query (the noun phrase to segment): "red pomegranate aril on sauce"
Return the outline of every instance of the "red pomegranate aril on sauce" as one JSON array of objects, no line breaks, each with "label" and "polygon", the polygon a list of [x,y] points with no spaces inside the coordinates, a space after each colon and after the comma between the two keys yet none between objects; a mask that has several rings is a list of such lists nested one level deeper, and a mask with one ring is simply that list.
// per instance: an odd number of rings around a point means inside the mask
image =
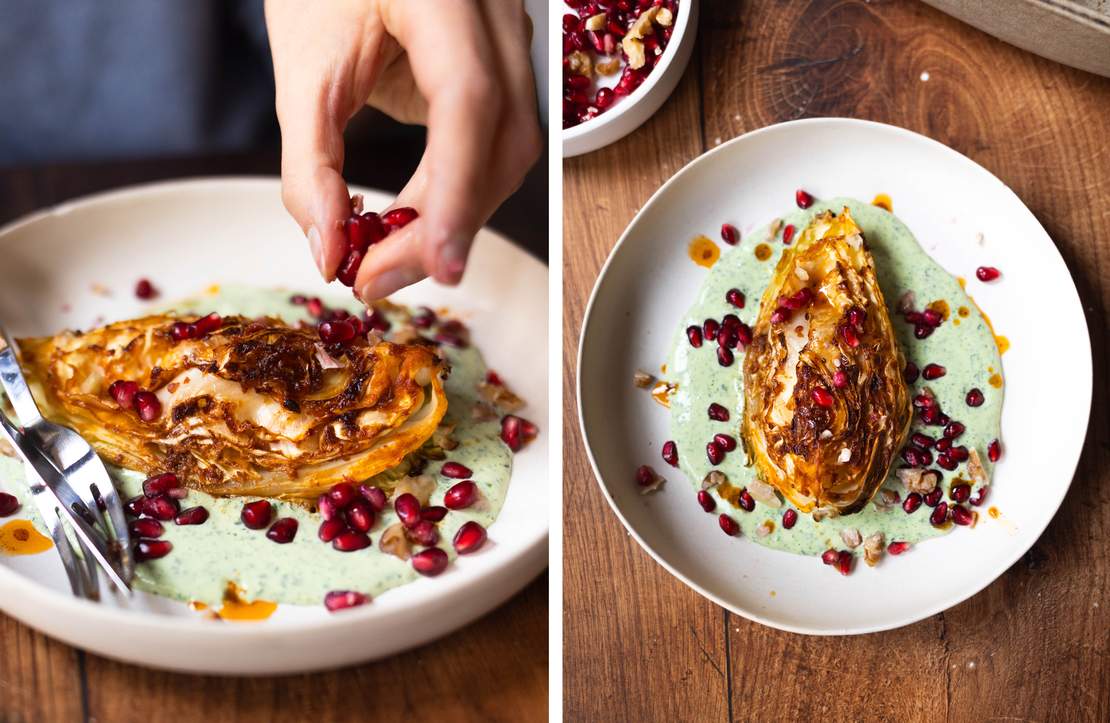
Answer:
[{"label": "red pomegranate aril on sauce", "polygon": [[124,509],[126,514],[135,517],[141,516],[144,512],[145,503],[146,499],[145,495],[141,494],[127,500],[124,504]]},{"label": "red pomegranate aril on sauce", "polygon": [[169,554],[172,550],[173,546],[171,542],[163,540],[143,539],[139,539],[136,546],[135,557],[137,561],[141,562],[163,558]]},{"label": "red pomegranate aril on sauce", "polygon": [[924,495],[923,500],[925,504],[931,507],[935,507],[940,503],[943,496],[943,492],[939,486],[933,488],[930,492]]},{"label": "red pomegranate aril on sauce", "polygon": [[381,221],[388,227],[390,232],[402,228],[410,223],[420,215],[414,208],[408,207],[400,207],[387,211],[381,215]]},{"label": "red pomegranate aril on sauce", "polygon": [[667,441],[662,445],[661,455],[666,463],[673,467],[677,467],[679,459],[678,460],[677,444],[673,441]]},{"label": "red pomegranate aril on sauce", "polygon": [[914,335],[916,339],[922,340],[930,336],[933,332],[935,328],[922,324],[915,326]]},{"label": "red pomegranate aril on sauce", "polygon": [[735,438],[725,433],[718,433],[714,435],[713,441],[721,447],[726,452],[731,452],[735,450],[737,446],[737,442]]},{"label": "red pomegranate aril on sauce", "polygon": [[987,451],[989,460],[993,463],[998,461],[1000,459],[1002,451],[999,439],[993,439],[988,445]]},{"label": "red pomegranate aril on sauce", "polygon": [[917,510],[922,504],[922,496],[916,492],[910,492],[902,503],[902,508],[907,514],[911,514]]},{"label": "red pomegranate aril on sauce", "polygon": [[849,382],[847,374],[842,370],[838,370],[834,372],[832,380],[835,388],[843,388],[847,387]]},{"label": "red pomegranate aril on sauce", "polygon": [[448,509],[459,510],[467,508],[474,504],[478,500],[479,492],[477,485],[472,481],[460,481],[448,489],[444,496],[444,504]]},{"label": "red pomegranate aril on sauce", "polygon": [[526,444],[534,439],[538,433],[538,427],[529,421],[514,415],[506,415],[502,420],[501,438],[514,453],[520,451]]},{"label": "red pomegranate aril on sauce", "polygon": [[932,363],[931,363],[926,365],[922,371],[922,377],[926,380],[934,380],[945,376],[946,372],[945,367]]},{"label": "red pomegranate aril on sauce", "polygon": [[911,440],[914,445],[923,449],[930,449],[935,443],[935,439],[921,433],[915,433],[911,436]]},{"label": "red pomegranate aril on sauce", "polygon": [[905,552],[910,547],[910,543],[905,541],[893,541],[887,546],[887,551],[892,555],[899,555]]},{"label": "red pomegranate aril on sauce", "polygon": [[436,545],[439,540],[439,534],[438,529],[434,523],[426,520],[421,520],[407,530],[407,537],[414,543],[421,546],[430,547]]},{"label": "red pomegranate aril on sauce", "polygon": [[11,516],[19,509],[20,505],[19,500],[13,495],[0,492],[0,518]]},{"label": "red pomegranate aril on sauce", "polygon": [[448,512],[448,508],[441,506],[428,506],[421,509],[421,519],[425,521],[434,522],[440,522],[445,518]]},{"label": "red pomegranate aril on sauce", "polygon": [[948,471],[953,471],[958,467],[958,463],[951,455],[951,448],[947,451],[942,453],[938,456],[936,461],[937,465]]},{"label": "red pomegranate aril on sauce", "polygon": [[822,562],[826,565],[835,565],[839,558],[839,554],[837,550],[831,549],[827,549],[821,556]]},{"label": "red pomegranate aril on sauce", "polygon": [[738,229],[730,224],[724,223],[721,228],[721,236],[723,241],[730,245],[736,245],[739,240],[739,233]]},{"label": "red pomegranate aril on sauce", "polygon": [[734,288],[728,290],[726,293],[726,302],[733,306],[740,309],[744,308],[746,301],[746,296],[738,289]]},{"label": "red pomegranate aril on sauce", "polygon": [[150,498],[168,493],[172,489],[180,487],[180,482],[177,476],[172,473],[163,473],[149,478],[143,482],[142,487],[144,495]]},{"label": "red pomegranate aril on sauce", "polygon": [[969,484],[964,483],[960,483],[952,486],[949,492],[949,497],[954,501],[958,503],[966,502],[970,496],[971,488]]},{"label": "red pomegranate aril on sauce", "polygon": [[977,388],[972,388],[967,394],[965,400],[967,405],[973,407],[979,407],[984,403],[985,399],[982,391]]},{"label": "red pomegranate aril on sauce", "polygon": [[816,404],[824,408],[829,408],[833,406],[835,402],[833,395],[826,389],[818,386],[813,388],[811,392],[811,397]]},{"label": "red pomegranate aril on sauce", "polygon": [[369,502],[376,512],[381,512],[385,507],[387,503],[387,498],[383,490],[375,486],[362,484],[359,488],[360,495]]},{"label": "red pomegranate aril on sauce", "polygon": [[743,489],[738,497],[738,505],[747,512],[754,511],[755,503],[754,499],[746,489]]},{"label": "red pomegranate aril on sauce", "polygon": [[361,606],[369,602],[369,597],[363,593],[352,591],[331,591],[325,595],[324,604],[329,613]]},{"label": "red pomegranate aril on sauce", "polygon": [[137,298],[141,300],[149,300],[158,296],[158,292],[150,280],[144,278],[139,280],[136,284],[134,292]]},{"label": "red pomegranate aril on sauce", "polygon": [[174,517],[174,521],[177,526],[192,526],[205,524],[209,517],[209,512],[204,506],[196,506],[182,511]]},{"label": "red pomegranate aril on sauce", "polygon": [[980,506],[984,502],[988,492],[988,487],[984,486],[979,488],[977,492],[967,501],[973,506]]},{"label": "red pomegranate aril on sauce", "polygon": [[729,421],[730,416],[727,408],[717,403],[711,403],[708,408],[708,417],[713,420],[723,422]]},{"label": "red pomegranate aril on sauce", "polygon": [[725,455],[725,451],[723,447],[715,441],[707,443],[706,449],[707,457],[712,465],[719,465],[724,459]]},{"label": "red pomegranate aril on sauce", "polygon": [[917,381],[920,373],[918,367],[913,362],[907,361],[907,363],[903,374],[904,380],[907,384],[911,384]]},{"label": "red pomegranate aril on sauce", "polygon": [[935,441],[935,448],[940,452],[945,452],[951,449],[952,444],[952,440],[946,437],[943,437]]},{"label": "red pomegranate aril on sauce", "polygon": [[956,504],[950,508],[953,522],[958,525],[963,526],[970,525],[973,521],[974,517],[974,513],[962,505]]},{"label": "red pomegranate aril on sauce", "polygon": [[1000,272],[997,268],[988,266],[981,266],[976,269],[976,276],[979,281],[984,282],[989,282],[995,280],[1000,277]]},{"label": "red pomegranate aril on sauce", "polygon": [[412,555],[411,561],[412,567],[419,573],[425,576],[432,577],[441,574],[447,567],[449,561],[446,551],[436,547],[432,547]]},{"label": "red pomegranate aril on sauce", "polygon": [[471,469],[457,462],[449,461],[443,464],[440,472],[442,476],[455,479],[464,479],[472,477],[473,473]]},{"label": "red pomegranate aril on sauce", "polygon": [[255,530],[266,528],[269,524],[272,518],[273,512],[273,505],[267,500],[259,500],[245,504],[241,512],[241,520],[247,528]]},{"label": "red pomegranate aril on sauce", "polygon": [[195,328],[192,324],[184,322],[178,321],[172,324],[170,330],[170,336],[175,341],[180,341],[196,337]]},{"label": "red pomegranate aril on sauce", "polygon": [[327,519],[322,522],[318,530],[318,536],[320,540],[326,543],[331,542],[341,533],[348,528],[342,519],[336,518],[333,519]]},{"label": "red pomegranate aril on sauce", "polygon": [[128,527],[130,533],[132,537],[153,538],[160,538],[164,533],[164,525],[156,519],[144,518],[131,521]]},{"label": "red pomegranate aril on sauce", "polygon": [[706,490],[699,490],[697,493],[697,499],[698,503],[705,512],[709,513],[715,510],[716,506],[716,502],[710,493]]},{"label": "red pomegranate aril on sauce", "polygon": [[706,319],[703,323],[702,327],[704,338],[707,340],[715,340],[720,329],[720,323],[714,319]]},{"label": "red pomegranate aril on sauce", "polygon": [[468,521],[459,528],[453,539],[453,546],[457,553],[461,555],[473,553],[482,547],[487,539],[487,534],[486,530],[482,525],[475,521]]},{"label": "red pomegranate aril on sauce", "polygon": [[813,204],[814,200],[813,196],[804,190],[802,189],[797,189],[795,195],[796,205],[802,209],[808,209]]},{"label": "red pomegranate aril on sauce", "polygon": [[371,545],[371,541],[368,535],[364,533],[351,530],[345,530],[336,536],[331,542],[333,549],[343,552],[352,552],[367,548]]},{"label": "red pomegranate aril on sauce", "polygon": [[738,337],[733,328],[726,326],[722,326],[720,329],[716,340],[719,347],[724,348],[731,349],[735,348],[738,342]]},{"label": "red pomegranate aril on sauce", "polygon": [[138,384],[132,381],[118,380],[109,385],[108,394],[114,399],[121,409],[130,409],[134,407],[134,397],[140,390]]},{"label": "red pomegranate aril on sauce", "polygon": [[341,482],[334,485],[329,489],[327,494],[335,504],[337,508],[342,509],[348,506],[357,496],[357,492],[352,484],[345,482]]},{"label": "red pomegranate aril on sauce", "polygon": [[134,406],[140,418],[145,422],[151,422],[159,418],[162,412],[161,404],[156,396],[152,393],[148,391],[140,391],[135,394],[134,399]]},{"label": "red pomegranate aril on sauce", "polygon": [[193,325],[196,331],[197,338],[203,337],[210,333],[217,331],[222,327],[222,317],[217,313],[213,312],[197,320]]},{"label": "red pomegranate aril on sauce", "polygon": [[339,514],[340,508],[328,493],[322,493],[317,500],[317,509],[321,515],[325,520],[331,520],[336,518]]},{"label": "red pomegranate aril on sauce", "polygon": [[180,506],[176,500],[165,495],[161,495],[156,497],[146,499],[143,504],[142,509],[144,514],[149,517],[165,522],[173,520],[180,510]]},{"label": "red pomegranate aril on sauce", "polygon": [[721,514],[719,517],[719,526],[726,535],[735,536],[739,534],[740,530],[739,524],[727,514]]},{"label": "red pomegranate aril on sauce", "polygon": [[936,328],[940,326],[943,321],[943,317],[940,312],[930,308],[926,308],[921,314],[921,316],[923,323],[931,327]]},{"label": "red pomegranate aril on sauce", "polygon": [[717,357],[719,365],[723,367],[728,367],[732,365],[734,361],[734,356],[732,351],[726,347],[718,347],[717,352]]},{"label": "red pomegranate aril on sauce", "polygon": [[374,510],[366,500],[356,499],[349,505],[345,511],[344,516],[349,527],[355,531],[364,532],[369,532],[373,526],[376,518]]},{"label": "red pomegranate aril on sauce", "polygon": [[686,331],[687,337],[690,344],[693,348],[700,348],[703,343],[702,327],[694,326],[689,326]]},{"label": "red pomegranate aril on sauce", "polygon": [[936,506],[930,516],[929,521],[934,526],[940,526],[946,522],[948,515],[948,503],[941,501]]},{"label": "red pomegranate aril on sauce", "polygon": [[966,430],[965,425],[957,421],[952,421],[944,428],[944,437],[951,439],[955,439],[961,436]]},{"label": "red pomegranate aril on sauce", "polygon": [[790,224],[784,227],[783,232],[783,236],[782,241],[784,245],[790,245],[794,236],[796,229],[794,225]]},{"label": "red pomegranate aril on sauce", "polygon": [[797,512],[792,508],[787,510],[783,513],[782,520],[782,524],[783,528],[788,530],[793,528],[797,522],[798,516]]},{"label": "red pomegranate aril on sauce", "polygon": [[415,496],[410,493],[405,493],[397,497],[394,503],[394,509],[398,517],[404,526],[410,528],[420,521],[420,514],[421,508],[419,502]]}]

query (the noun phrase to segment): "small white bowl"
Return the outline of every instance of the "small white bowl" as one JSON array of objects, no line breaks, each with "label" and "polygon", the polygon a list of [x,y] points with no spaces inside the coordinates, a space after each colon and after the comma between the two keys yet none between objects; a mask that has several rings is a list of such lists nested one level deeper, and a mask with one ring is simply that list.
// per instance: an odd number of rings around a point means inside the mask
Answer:
[{"label": "small white bowl", "polygon": [[[640,86],[630,95],[615,102],[610,109],[583,123],[563,131],[563,156],[567,158],[587,153],[615,142],[635,130],[653,115],[674,90],[690,59],[696,36],[698,9],[698,0],[679,0],[678,13],[670,41],[660,61]],[[560,106],[558,118],[562,118]]]}]

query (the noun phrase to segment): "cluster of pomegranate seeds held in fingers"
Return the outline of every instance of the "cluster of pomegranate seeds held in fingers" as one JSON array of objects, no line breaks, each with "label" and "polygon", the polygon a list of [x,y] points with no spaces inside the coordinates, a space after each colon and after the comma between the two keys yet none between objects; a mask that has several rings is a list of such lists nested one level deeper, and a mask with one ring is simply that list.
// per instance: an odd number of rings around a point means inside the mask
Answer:
[{"label": "cluster of pomegranate seeds held in fingers", "polygon": [[362,201],[361,196],[354,196],[352,200],[352,214],[344,223],[344,230],[347,242],[347,249],[343,260],[338,268],[336,277],[344,286],[353,287],[361,263],[369,247],[387,238],[390,234],[412,222],[419,214],[414,208],[404,207],[392,209],[382,214],[361,211]]}]

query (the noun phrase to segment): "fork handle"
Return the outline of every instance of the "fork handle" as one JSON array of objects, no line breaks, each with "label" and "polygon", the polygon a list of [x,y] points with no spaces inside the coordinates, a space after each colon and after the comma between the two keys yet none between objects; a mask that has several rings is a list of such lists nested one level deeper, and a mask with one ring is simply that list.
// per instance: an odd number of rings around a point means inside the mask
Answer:
[{"label": "fork handle", "polygon": [[41,414],[34,400],[15,355],[15,347],[6,331],[0,326],[0,381],[16,413],[19,424],[23,427],[29,427],[42,420]]}]

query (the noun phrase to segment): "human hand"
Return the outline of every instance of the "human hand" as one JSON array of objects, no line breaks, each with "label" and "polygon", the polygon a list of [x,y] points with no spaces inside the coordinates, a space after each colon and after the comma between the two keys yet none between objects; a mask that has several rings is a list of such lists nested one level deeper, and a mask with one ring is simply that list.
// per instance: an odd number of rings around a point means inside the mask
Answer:
[{"label": "human hand", "polygon": [[428,139],[423,158],[395,204],[418,208],[421,217],[368,249],[353,286],[364,301],[381,298],[428,275],[447,285],[460,281],[473,237],[493,212],[517,188],[542,151],[529,49],[531,27],[520,0],[334,0],[324,3],[307,0],[266,0],[265,10],[274,64],[277,113],[282,135],[282,194],[286,208],[305,232],[317,267],[329,282],[348,253],[343,223],[351,214],[350,195],[341,174],[344,156],[343,132],[350,118],[368,102],[399,121],[428,125]]}]

